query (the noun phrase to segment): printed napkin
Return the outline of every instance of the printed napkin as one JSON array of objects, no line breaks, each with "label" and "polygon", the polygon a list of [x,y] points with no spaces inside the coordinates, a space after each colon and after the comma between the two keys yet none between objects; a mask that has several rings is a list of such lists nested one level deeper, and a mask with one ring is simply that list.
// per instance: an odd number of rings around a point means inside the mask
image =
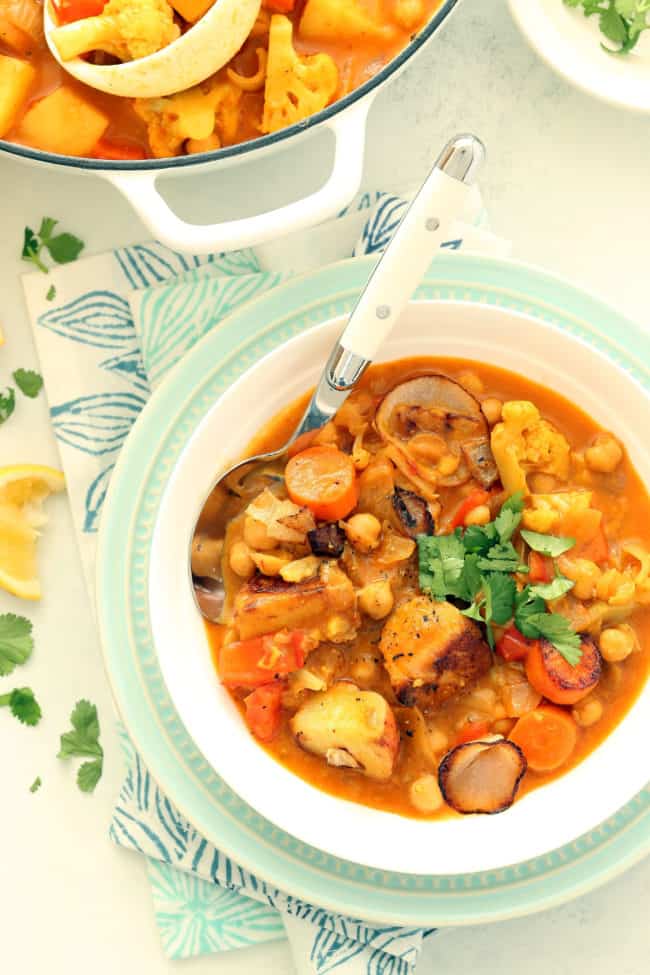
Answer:
[{"label": "printed napkin", "polygon": [[[178,254],[154,242],[119,249],[52,270],[48,278],[37,272],[24,275],[24,290],[46,387],[91,601],[94,597],[94,564],[99,517],[118,453],[150,393],[188,349],[235,308],[281,283],[286,277],[347,257],[380,253],[391,238],[407,206],[405,197],[380,192],[363,194],[334,221],[251,250],[197,257]],[[156,785],[126,734],[121,731],[127,773],[109,832],[116,843],[146,856],[157,922],[165,952],[176,959],[289,937],[298,973],[322,975],[335,969],[342,975],[408,975],[417,961],[422,941],[434,931],[365,924],[360,920],[329,914],[251,876],[198,834]],[[506,255],[510,246],[487,232],[478,190],[461,222],[452,226],[443,247]]]}]

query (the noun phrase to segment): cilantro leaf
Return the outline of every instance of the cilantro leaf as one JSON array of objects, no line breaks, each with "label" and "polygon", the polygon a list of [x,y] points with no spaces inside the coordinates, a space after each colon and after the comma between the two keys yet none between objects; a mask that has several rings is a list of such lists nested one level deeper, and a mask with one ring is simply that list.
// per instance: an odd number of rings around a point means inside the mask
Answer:
[{"label": "cilantro leaf", "polygon": [[512,573],[521,572],[528,572],[528,566],[522,563],[518,553],[512,544],[510,542],[503,544],[496,544],[491,547],[485,556],[478,558],[478,568],[482,571],[495,571]]},{"label": "cilantro leaf", "polygon": [[37,776],[33,782],[29,789],[30,793],[34,793],[38,791],[42,784],[41,776]]},{"label": "cilantro leaf", "polygon": [[545,613],[529,616],[527,621],[530,629],[536,630],[535,638],[543,637],[549,641],[571,666],[575,666],[580,662],[582,655],[580,636],[572,629],[568,620],[560,614],[554,613]]},{"label": "cilantro leaf", "polygon": [[534,626],[529,626],[528,622],[531,617],[546,613],[546,607],[544,599],[538,595],[532,594],[529,585],[515,596],[515,604],[514,621],[517,628],[523,635],[534,640],[538,637],[538,633]]},{"label": "cilantro leaf", "polygon": [[523,492],[519,491],[514,494],[503,504],[499,513],[494,521],[494,525],[502,544],[509,543],[521,520],[524,508]]},{"label": "cilantro leaf", "polygon": [[42,716],[42,712],[33,692],[30,688],[16,688],[10,692],[0,696],[0,707],[7,706],[10,708],[12,714],[22,723],[26,725],[33,726],[38,724]]},{"label": "cilantro leaf", "polygon": [[0,675],[4,676],[10,674],[14,669],[16,665],[24,664],[31,654],[33,649],[32,623],[24,617],[10,613],[0,614]]},{"label": "cilantro leaf", "polygon": [[23,394],[30,398],[35,398],[38,394],[43,384],[43,380],[40,374],[32,370],[27,370],[20,368],[12,373],[16,384]]},{"label": "cilantro leaf", "polygon": [[75,705],[70,718],[72,730],[60,735],[60,750],[57,757],[64,759],[75,757],[90,757],[93,761],[85,762],[80,766],[77,777],[77,784],[82,792],[92,792],[101,777],[103,769],[103,749],[99,741],[100,728],[96,706],[83,699]]},{"label": "cilantro leaf", "polygon": [[562,597],[574,587],[575,582],[561,575],[559,575],[549,583],[542,583],[530,586],[530,592],[546,601],[550,601],[558,599]]},{"label": "cilantro leaf", "polygon": [[575,546],[576,542],[573,538],[548,535],[528,530],[522,529],[520,533],[521,536],[532,550],[553,558],[557,557]]},{"label": "cilantro leaf", "polygon": [[77,775],[77,783],[79,788],[82,792],[89,793],[93,792],[102,775],[103,767],[103,761],[100,757],[92,761],[85,761],[79,768]]},{"label": "cilantro leaf", "polygon": [[79,256],[84,247],[84,242],[72,234],[68,233],[62,233],[44,242],[44,245],[48,250],[53,260],[59,264],[65,264],[75,261]]},{"label": "cilantro leaf", "polygon": [[463,537],[463,541],[466,551],[472,553],[485,553],[497,540],[498,535],[493,521],[484,526],[477,526],[473,525],[466,528]]},{"label": "cilantro leaf", "polygon": [[617,11],[614,4],[610,4],[609,8],[601,12],[599,18],[599,22],[600,30],[607,39],[622,46],[628,39],[628,29],[625,21]]},{"label": "cilantro leaf", "polygon": [[424,535],[418,536],[419,571],[419,581],[421,590],[436,599],[443,599],[448,595],[457,595],[461,599],[466,591],[462,580],[465,558],[465,550],[460,530],[458,529],[451,535],[430,536]]},{"label": "cilantro leaf", "polygon": [[581,7],[585,17],[597,16],[601,33],[608,40],[617,46],[612,48],[601,42],[602,50],[614,55],[625,55],[635,47],[642,33],[650,27],[648,20],[650,5],[647,0],[564,0],[565,5],[572,8]]},{"label": "cilantro leaf", "polygon": [[46,294],[46,300],[49,302],[53,301],[56,296],[56,287],[51,284]]},{"label": "cilantro leaf", "polygon": [[34,264],[40,270],[44,273],[48,273],[48,269],[40,259],[40,254],[42,246],[37,236],[31,228],[25,226],[24,233],[23,247],[21,253],[21,258]]},{"label": "cilantro leaf", "polygon": [[6,393],[0,393],[0,424],[4,423],[12,414],[15,408],[15,394],[13,388],[9,387]]},{"label": "cilantro leaf", "polygon": [[491,573],[485,577],[485,582],[490,590],[491,610],[491,620],[498,625],[503,625],[509,621],[513,615],[516,591],[516,585],[514,580],[511,576],[498,573]]}]

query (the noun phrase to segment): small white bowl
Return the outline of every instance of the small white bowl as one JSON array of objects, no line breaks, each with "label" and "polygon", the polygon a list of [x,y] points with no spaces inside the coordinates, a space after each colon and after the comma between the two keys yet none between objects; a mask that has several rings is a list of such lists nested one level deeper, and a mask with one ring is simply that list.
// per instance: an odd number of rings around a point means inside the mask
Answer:
[{"label": "small white bowl", "polygon": [[[188,547],[198,509],[217,471],[228,463],[270,416],[313,384],[342,325],[340,318],[300,334],[260,360],[224,393],[202,420],[169,475],[153,530],[149,582],[150,616],[157,656],[170,696],[190,736],[213,768],[251,807],[291,835],[338,857],[376,868],[414,874],[455,874],[496,869],[541,855],[576,839],[619,809],[650,781],[650,750],[642,746],[650,737],[650,684],[625,718],[605,742],[573,771],[522,798],[505,814],[432,821],[411,820],[339,799],[316,789],[274,761],[251,737],[232,700],[220,684],[211,659],[206,633],[190,592],[187,567]],[[530,316],[503,308],[458,301],[412,302],[383,350],[382,361],[420,354],[452,355],[495,364],[525,375],[566,395],[623,440],[640,475],[650,484],[647,426],[650,402],[647,393],[618,366],[578,338]]]},{"label": "small white bowl", "polygon": [[584,91],[613,104],[629,109],[645,112],[650,112],[650,31],[642,35],[636,47],[626,56],[611,55],[602,49],[601,43],[610,44],[600,32],[597,16],[586,18],[580,8],[570,8],[561,0],[509,0],[510,9],[514,19],[530,44],[551,67],[570,82]]}]

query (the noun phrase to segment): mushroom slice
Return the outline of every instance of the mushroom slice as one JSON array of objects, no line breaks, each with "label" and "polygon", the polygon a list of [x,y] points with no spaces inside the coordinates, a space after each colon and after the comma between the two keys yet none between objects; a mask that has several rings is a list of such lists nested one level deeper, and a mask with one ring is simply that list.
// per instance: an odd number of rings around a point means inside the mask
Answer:
[{"label": "mushroom slice", "polygon": [[483,488],[490,489],[499,479],[499,472],[494,459],[488,438],[478,438],[463,445],[462,450],[469,468],[474,479],[480,483]]},{"label": "mushroom slice", "polygon": [[339,558],[343,553],[346,537],[344,532],[336,522],[330,522],[308,531],[307,538],[313,554],[317,556],[332,558]]},{"label": "mushroom slice", "polygon": [[[422,477],[446,487],[458,485],[469,479],[469,466],[462,453],[462,446],[468,439],[488,441],[488,426],[478,400],[458,383],[443,375],[432,374],[407,381],[399,385],[386,395],[377,411],[376,422],[377,429],[383,440],[394,445],[408,457]],[[444,438],[448,452],[458,457],[458,465],[454,472],[441,477],[435,465],[426,465],[410,456],[409,441],[420,433],[429,433]]]},{"label": "mushroom slice", "polygon": [[527,767],[525,756],[519,747],[509,740],[500,739],[489,741],[476,741],[459,745],[446,754],[439,766],[438,779],[443,796],[448,805],[462,814],[478,813],[491,814],[502,812],[512,805]]},{"label": "mushroom slice", "polygon": [[435,527],[433,518],[427,502],[415,492],[396,486],[391,499],[393,508],[399,520],[401,527],[409,537],[414,538],[421,534],[430,535],[434,534]]}]

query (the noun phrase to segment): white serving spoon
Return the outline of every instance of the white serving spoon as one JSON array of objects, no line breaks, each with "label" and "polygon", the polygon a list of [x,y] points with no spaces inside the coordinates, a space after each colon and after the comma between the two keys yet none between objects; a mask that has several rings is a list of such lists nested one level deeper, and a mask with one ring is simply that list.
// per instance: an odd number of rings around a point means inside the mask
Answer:
[{"label": "white serving spoon", "polygon": [[[459,135],[448,143],[407,210],[392,239],[373,272],[327,362],[303,418],[285,445],[276,450],[241,460],[219,476],[202,506],[197,523],[215,491],[221,490],[225,478],[241,481],[250,475],[254,469],[282,458],[291,444],[303,433],[323,426],[335,414],[357,383],[392,330],[449,231],[451,221],[461,217],[468,203],[469,194],[485,156],[484,145],[474,135]],[[207,619],[214,621],[220,617],[225,595],[223,579],[191,576],[197,607]],[[193,546],[196,528],[190,548],[190,571]]]},{"label": "white serving spoon", "polygon": [[261,0],[216,0],[203,16],[178,38],[157,52],[146,57],[114,65],[94,65],[79,57],[63,60],[51,34],[59,26],[50,0],[44,2],[44,30],[49,49],[60,65],[77,80],[93,88],[118,96],[147,98],[164,96],[188,89],[209,77],[231,60],[249,35],[261,7]]}]

